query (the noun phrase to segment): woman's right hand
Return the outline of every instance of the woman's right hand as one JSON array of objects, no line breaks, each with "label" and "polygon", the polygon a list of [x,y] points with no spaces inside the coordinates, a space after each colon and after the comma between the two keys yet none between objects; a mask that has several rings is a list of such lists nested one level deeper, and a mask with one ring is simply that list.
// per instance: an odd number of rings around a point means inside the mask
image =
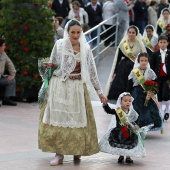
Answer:
[{"label": "woman's right hand", "polygon": [[115,72],[112,77],[113,80],[116,76]]}]

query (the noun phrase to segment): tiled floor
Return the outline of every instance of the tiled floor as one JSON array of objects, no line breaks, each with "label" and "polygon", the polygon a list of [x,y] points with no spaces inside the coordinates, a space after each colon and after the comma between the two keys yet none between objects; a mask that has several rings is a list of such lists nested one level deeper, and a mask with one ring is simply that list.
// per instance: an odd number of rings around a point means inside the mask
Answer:
[{"label": "tiled floor", "polygon": [[[134,158],[134,164],[132,165],[123,164],[121,165],[117,164],[117,156],[110,155],[105,153],[99,153],[92,156],[86,157],[82,157],[81,162],[73,162],[72,156],[65,156],[64,164],[56,167],[50,167],[49,164],[50,160],[53,158],[54,154],[50,153],[44,153],[38,150],[37,138],[38,130],[39,108],[37,103],[18,103],[18,107],[10,107],[4,106],[0,107],[0,170],[67,170],[125,170],[169,170],[170,168],[170,120],[164,123],[164,127],[165,131],[163,135],[160,134],[160,132],[149,132],[144,142],[146,150],[147,157],[143,158]],[[99,141],[105,133],[109,124],[111,116],[104,113],[102,107],[96,106],[93,102],[94,108],[94,112],[96,120],[98,135]],[[97,68],[100,81],[104,90],[106,84],[107,78],[109,74],[113,59],[112,51],[110,49],[110,53],[104,57],[98,64]]]},{"label": "tiled floor", "polygon": [[[169,162],[170,154],[170,121],[164,122],[165,132],[162,136],[159,132],[150,132],[144,142],[147,154],[147,157],[143,158],[134,158],[134,165],[127,165],[125,164],[121,165],[117,164],[117,156],[110,155],[105,153],[99,153],[95,155],[87,157],[82,157],[81,162],[73,162],[72,156],[65,156],[64,164],[56,167],[50,167],[49,164],[50,160],[53,158],[54,154],[41,152],[37,147],[37,131],[38,125],[39,111],[38,104],[36,103],[29,104],[25,103],[18,103],[18,107],[12,107],[2,106],[0,109],[0,170],[48,170],[52,169],[63,170],[109,170],[126,169],[151,170],[170,170],[170,160]],[[98,132],[99,140],[103,136],[108,126],[110,118],[110,115],[106,115],[100,106],[94,106],[94,110]]]}]

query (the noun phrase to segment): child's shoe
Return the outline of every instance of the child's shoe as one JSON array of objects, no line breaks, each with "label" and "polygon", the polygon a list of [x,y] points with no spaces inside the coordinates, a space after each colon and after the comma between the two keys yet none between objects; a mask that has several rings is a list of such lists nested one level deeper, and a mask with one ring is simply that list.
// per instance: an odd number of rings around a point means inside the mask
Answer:
[{"label": "child's shoe", "polygon": [[133,160],[129,157],[126,158],[126,163],[131,164],[132,163],[133,165]]},{"label": "child's shoe", "polygon": [[124,156],[120,156],[118,159],[118,163],[123,163],[124,161]]}]

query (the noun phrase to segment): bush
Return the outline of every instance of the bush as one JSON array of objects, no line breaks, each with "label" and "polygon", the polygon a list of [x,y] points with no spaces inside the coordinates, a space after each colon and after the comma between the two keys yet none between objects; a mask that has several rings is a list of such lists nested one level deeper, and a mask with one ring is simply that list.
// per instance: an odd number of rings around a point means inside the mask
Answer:
[{"label": "bush", "polygon": [[16,68],[17,72],[16,76],[17,86],[16,88],[17,96],[24,97],[32,97],[37,96],[38,91],[42,82],[38,72],[38,58],[44,58],[49,57],[54,43],[53,37],[54,33],[53,24],[51,19],[54,14],[50,8],[47,0],[0,0],[2,7],[0,11],[0,15],[1,19],[0,24],[0,34],[5,38],[6,44],[6,52],[13,62]]}]

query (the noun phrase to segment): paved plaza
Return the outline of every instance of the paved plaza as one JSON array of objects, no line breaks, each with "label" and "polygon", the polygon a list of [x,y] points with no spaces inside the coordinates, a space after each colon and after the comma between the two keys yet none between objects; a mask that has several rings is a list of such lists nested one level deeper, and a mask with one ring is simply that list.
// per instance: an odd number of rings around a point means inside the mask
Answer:
[{"label": "paved plaza", "polygon": [[[170,119],[164,123],[164,134],[160,134],[160,131],[156,132],[149,132],[144,142],[147,155],[145,158],[134,158],[134,164],[130,165],[124,164],[118,164],[117,161],[118,156],[115,156],[101,152],[92,156],[85,157],[85,156],[82,157],[80,162],[74,162],[72,156],[65,156],[64,163],[65,164],[54,167],[49,166],[49,162],[53,159],[54,155],[53,153],[45,153],[41,152],[38,148],[38,141],[37,143],[38,131],[39,109],[38,103],[18,103],[18,107],[14,107],[4,106],[0,107],[0,170],[125,170],[123,169],[130,170],[170,170]],[[109,124],[111,116],[105,113],[100,105],[93,102],[94,113],[96,120],[98,135],[99,141],[105,133]],[[108,55],[100,60],[97,66],[99,76],[103,89],[104,89],[109,74],[113,59],[113,55]]]}]

